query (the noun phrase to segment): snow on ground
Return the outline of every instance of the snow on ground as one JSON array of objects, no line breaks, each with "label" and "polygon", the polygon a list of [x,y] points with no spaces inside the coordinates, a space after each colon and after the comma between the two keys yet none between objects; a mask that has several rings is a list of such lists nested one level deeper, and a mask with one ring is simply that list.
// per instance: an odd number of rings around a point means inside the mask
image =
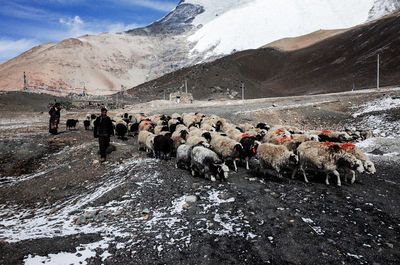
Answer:
[{"label": "snow on ground", "polygon": [[[284,0],[279,1],[271,0],[254,0],[237,8],[231,9],[227,12],[221,15],[216,16],[214,20],[206,24],[189,38],[189,41],[197,43],[191,52],[203,52],[215,47],[213,54],[228,54],[235,50],[241,50],[254,48],[258,48],[266,44],[279,39],[304,35],[322,29],[333,29],[348,28],[365,22],[368,18],[370,10],[374,4],[374,0],[309,0],[298,1]],[[205,6],[207,11],[208,5]]]},{"label": "snow on ground", "polygon": [[366,103],[360,106],[357,106],[358,111],[352,115],[355,118],[363,114],[371,113],[371,112],[387,110],[400,107],[400,98],[390,97],[385,97],[385,98],[372,101]]},{"label": "snow on ground", "polygon": [[[138,160],[134,159],[126,159],[120,164],[110,164],[108,172],[99,177],[99,182],[90,184],[85,188],[88,192],[71,197],[67,200],[51,206],[39,208],[34,211],[30,209],[23,209],[16,205],[0,209],[0,238],[7,242],[17,242],[23,240],[58,237],[80,234],[98,233],[102,235],[104,239],[91,244],[83,244],[77,247],[74,253],[63,252],[46,256],[34,256],[30,255],[24,259],[26,264],[57,264],[66,260],[74,264],[85,264],[84,259],[97,255],[95,249],[103,251],[103,260],[109,256],[107,251],[110,242],[117,242],[116,238],[125,238],[124,242],[119,244],[119,248],[133,247],[142,242],[143,238],[135,238],[135,234],[140,232],[151,235],[155,247],[161,255],[164,249],[171,247],[183,249],[191,243],[191,223],[195,222],[200,232],[216,235],[229,235],[234,237],[253,238],[257,236],[252,230],[241,209],[225,211],[221,209],[221,205],[235,203],[235,198],[226,197],[227,192],[221,184],[217,189],[207,185],[207,190],[198,188],[192,195],[197,196],[198,200],[195,207],[200,207],[200,215],[193,221],[185,212],[193,206],[186,202],[186,195],[158,205],[154,208],[144,209],[142,204],[137,202],[144,192],[153,187],[161,187],[164,181],[159,172],[150,170],[157,165],[157,160],[153,159]],[[92,206],[95,201],[121,185],[130,178],[138,187],[126,194],[118,201],[113,200],[104,205]],[[24,177],[21,181],[45,175],[57,168],[52,168],[39,173]],[[69,146],[58,153],[60,155],[68,153]],[[130,215],[121,214],[125,209],[129,209]],[[10,181],[6,185],[14,185],[18,181]],[[109,216],[118,218],[118,222]],[[136,204],[134,208],[130,208],[132,204]]]}]

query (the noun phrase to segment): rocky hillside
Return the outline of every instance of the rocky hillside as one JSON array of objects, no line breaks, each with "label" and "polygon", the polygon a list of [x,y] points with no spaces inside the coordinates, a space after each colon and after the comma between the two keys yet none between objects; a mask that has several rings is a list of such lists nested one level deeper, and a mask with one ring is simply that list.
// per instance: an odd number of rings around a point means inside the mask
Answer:
[{"label": "rocky hillside", "polygon": [[377,54],[380,54],[381,62],[381,86],[400,85],[400,37],[398,33],[400,29],[400,11],[390,16],[330,37],[308,47],[292,51],[285,51],[272,48],[264,48],[239,52],[212,62],[180,70],[134,88],[130,90],[130,94],[153,97],[161,97],[164,92],[171,92],[182,86],[183,80],[188,79],[189,91],[193,93],[196,99],[202,99],[224,97],[241,98],[240,82],[245,82],[245,98],[251,98],[311,94],[345,91],[351,90],[354,84],[356,89],[376,87],[376,74]]},{"label": "rocky hillside", "polygon": [[241,50],[257,48],[278,39],[303,35],[322,29],[334,29],[351,27],[381,16],[399,8],[399,0],[317,0],[299,1],[290,4],[286,1],[232,0],[219,1],[205,0],[185,0],[180,2],[176,8],[163,18],[146,27],[132,30],[119,34],[105,34],[68,39],[58,43],[47,43],[36,47],[0,65],[0,90],[24,90],[23,73],[26,72],[28,90],[33,90],[57,94],[82,93],[85,88],[89,94],[112,94],[154,79],[179,69],[210,61]]}]

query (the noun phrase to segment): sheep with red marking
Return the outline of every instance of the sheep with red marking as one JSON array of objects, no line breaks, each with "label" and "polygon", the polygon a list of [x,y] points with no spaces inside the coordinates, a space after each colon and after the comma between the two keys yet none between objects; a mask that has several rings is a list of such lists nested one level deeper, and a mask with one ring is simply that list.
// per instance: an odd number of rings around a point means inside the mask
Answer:
[{"label": "sheep with red marking", "polygon": [[299,169],[303,173],[304,181],[308,182],[307,175],[306,177],[305,169],[309,168],[315,171],[324,172],[326,176],[325,181],[328,186],[329,184],[329,174],[335,175],[337,179],[337,185],[341,187],[340,175],[338,171],[340,168],[347,169],[356,170],[361,173],[364,171],[363,163],[353,155],[344,150],[340,145],[336,143],[326,142],[324,143],[308,141],[303,143],[298,147],[299,163],[292,174],[292,179],[296,175]]},{"label": "sheep with red marking", "polygon": [[326,142],[326,141],[330,142],[343,143],[352,141],[352,138],[348,133],[344,132],[327,130],[323,130],[318,132],[319,131],[314,132],[315,135],[316,133],[319,137],[319,141],[322,142]]},{"label": "sheep with red marking", "polygon": [[258,147],[261,143],[258,141],[257,141],[256,137],[248,135],[243,135],[242,139],[240,141],[241,146],[242,144],[243,149],[242,156],[245,160],[246,165],[246,169],[249,170],[249,161],[252,157],[256,156]]},{"label": "sheep with red marking", "polygon": [[229,161],[233,162],[235,172],[237,172],[237,167],[236,160],[240,160],[242,158],[243,152],[243,147],[239,142],[229,138],[230,137],[218,136],[220,137],[216,137],[212,138],[210,143],[212,147],[212,148],[217,154],[221,156],[224,161]]}]

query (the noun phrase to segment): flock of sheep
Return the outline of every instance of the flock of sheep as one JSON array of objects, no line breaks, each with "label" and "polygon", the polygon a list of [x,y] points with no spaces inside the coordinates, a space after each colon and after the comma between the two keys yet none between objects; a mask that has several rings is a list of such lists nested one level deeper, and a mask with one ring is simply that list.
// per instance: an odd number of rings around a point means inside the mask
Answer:
[{"label": "flock of sheep", "polygon": [[[325,182],[329,185],[329,174],[337,177],[337,185],[341,186],[340,173],[353,184],[355,180],[356,171],[360,173],[365,172],[372,174],[376,171],[373,163],[351,141],[367,138],[364,134],[349,132],[304,130],[291,126],[269,126],[264,123],[260,123],[255,126],[247,123],[236,125],[226,119],[213,115],[207,116],[200,113],[189,113],[166,115],[157,115],[147,116],[142,113],[138,114],[117,114],[118,118],[114,121],[115,133],[119,138],[126,139],[126,135],[137,135],[139,150],[144,150],[157,158],[163,158],[176,157],[176,167],[189,170],[193,176],[201,176],[213,181],[228,179],[229,165],[236,173],[238,164],[243,165],[250,171],[250,163],[262,173],[273,170],[278,177],[282,177],[282,172],[290,172],[292,179],[301,171],[305,182],[308,182],[306,170],[316,173],[321,172],[325,174]],[[87,130],[93,122],[95,115],[88,115],[84,123]]]}]

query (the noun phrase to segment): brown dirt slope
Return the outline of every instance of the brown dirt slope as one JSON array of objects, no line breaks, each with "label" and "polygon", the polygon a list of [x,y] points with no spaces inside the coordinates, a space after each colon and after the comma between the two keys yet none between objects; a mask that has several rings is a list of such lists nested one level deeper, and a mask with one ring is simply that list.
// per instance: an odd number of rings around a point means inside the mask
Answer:
[{"label": "brown dirt slope", "polygon": [[320,30],[304,35],[298,37],[288,38],[284,38],[270,43],[259,48],[274,48],[285,51],[292,51],[304,48],[312,45],[323,40],[344,32],[350,29],[339,29],[337,30]]},{"label": "brown dirt slope", "polygon": [[215,98],[220,95],[215,94],[216,88],[235,90],[240,92],[240,82],[244,81],[246,88],[246,98],[251,98],[298,95],[338,92],[351,90],[354,82],[356,89],[369,88],[376,86],[376,68],[377,54],[380,54],[381,62],[381,86],[394,86],[400,84],[400,28],[400,12],[395,14],[336,35],[303,49],[289,52],[281,51],[271,48],[264,48],[240,52],[220,59],[213,62],[182,69],[131,89],[129,93],[149,98],[161,97],[164,91],[169,92],[174,91],[182,85],[184,79],[188,80],[189,92],[193,92],[195,99]]}]

